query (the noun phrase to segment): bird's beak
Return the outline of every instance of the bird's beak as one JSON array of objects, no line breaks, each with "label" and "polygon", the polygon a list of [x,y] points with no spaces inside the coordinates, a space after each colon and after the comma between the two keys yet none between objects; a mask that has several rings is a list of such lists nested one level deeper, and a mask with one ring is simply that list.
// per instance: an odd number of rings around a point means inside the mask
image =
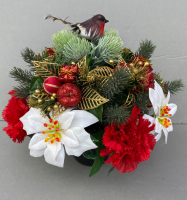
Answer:
[{"label": "bird's beak", "polygon": [[105,19],[105,23],[109,22],[110,21]]}]

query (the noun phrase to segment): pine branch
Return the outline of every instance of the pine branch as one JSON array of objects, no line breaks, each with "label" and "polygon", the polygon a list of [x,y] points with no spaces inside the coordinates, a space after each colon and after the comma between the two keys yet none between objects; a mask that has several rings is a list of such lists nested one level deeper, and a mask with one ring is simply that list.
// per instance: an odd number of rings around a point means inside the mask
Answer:
[{"label": "pine branch", "polygon": [[125,122],[128,117],[129,119],[130,114],[130,110],[129,112],[126,108],[118,107],[118,105],[113,105],[115,106],[108,107],[103,110],[105,111],[103,115],[104,123],[109,124],[113,123],[114,122],[119,125],[120,124]]},{"label": "pine branch", "polygon": [[167,81],[165,82],[164,91],[166,94],[169,90],[172,96],[173,95],[174,95],[180,91],[182,91],[184,88],[185,87],[182,81],[182,79],[177,79],[179,80]]},{"label": "pine branch", "polygon": [[136,54],[141,55],[146,59],[150,59],[156,47],[152,42],[151,40],[147,40],[147,38],[144,42],[143,39],[141,43],[140,41],[140,46],[136,53]]},{"label": "pine branch", "polygon": [[30,84],[31,80],[33,77],[33,73],[31,71],[25,70],[25,71],[20,68],[18,68],[14,67],[9,73],[11,78],[13,78],[21,84],[25,84],[26,82]]},{"label": "pine branch", "polygon": [[70,39],[68,43],[64,45],[64,48],[63,53],[68,63],[70,63],[72,61],[77,62],[81,60],[84,56],[89,54],[91,50],[91,46],[89,42],[86,39],[82,38],[81,38],[77,36],[78,37],[75,37],[71,39]]},{"label": "pine branch", "polygon": [[18,98],[23,98],[21,99],[28,97],[29,95],[29,86],[27,83],[26,85],[22,85],[13,87],[14,89],[15,91],[16,89],[16,93],[13,95]]},{"label": "pine branch", "polygon": [[104,35],[98,40],[98,43],[95,42],[95,46],[96,45],[93,49],[91,53],[93,58],[94,58],[94,65],[98,65],[103,62],[108,63],[109,63],[109,60],[114,60],[116,63],[121,55],[121,51],[123,48],[123,43],[120,38],[117,30],[110,29],[110,30],[105,31]]},{"label": "pine branch", "polygon": [[109,78],[107,82],[103,87],[101,91],[101,95],[105,97],[105,98],[112,99],[115,94],[119,94],[119,93],[123,92],[124,88],[126,88],[129,82],[130,74],[122,68],[118,69],[116,69],[112,76]]},{"label": "pine branch", "polygon": [[138,109],[139,107],[141,111],[141,113],[145,114],[148,114],[150,109],[147,107],[150,103],[149,98],[149,93],[146,91],[142,91],[141,95],[136,96],[135,99],[135,103]]},{"label": "pine branch", "polygon": [[33,64],[31,61],[33,60],[37,60],[37,57],[35,53],[32,49],[30,49],[27,47],[21,51],[21,55],[24,61],[29,64],[29,67],[31,67],[31,71],[35,71],[35,67],[34,69]]}]

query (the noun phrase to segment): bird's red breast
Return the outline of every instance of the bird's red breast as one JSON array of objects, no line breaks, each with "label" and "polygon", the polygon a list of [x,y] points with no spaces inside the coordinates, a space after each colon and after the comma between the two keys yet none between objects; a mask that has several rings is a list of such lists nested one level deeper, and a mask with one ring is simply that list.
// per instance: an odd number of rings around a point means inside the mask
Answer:
[{"label": "bird's red breast", "polygon": [[100,22],[99,26],[101,31],[100,34],[100,36],[102,36],[104,32],[104,30],[105,22]]}]

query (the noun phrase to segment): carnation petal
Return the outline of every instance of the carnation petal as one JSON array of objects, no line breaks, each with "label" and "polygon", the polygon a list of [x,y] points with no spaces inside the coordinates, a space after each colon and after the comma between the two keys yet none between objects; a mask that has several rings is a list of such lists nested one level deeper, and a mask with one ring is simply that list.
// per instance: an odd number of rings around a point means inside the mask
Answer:
[{"label": "carnation petal", "polygon": [[79,146],[72,148],[65,146],[66,152],[69,155],[79,156],[84,152],[88,150],[97,148],[97,147],[92,141],[90,137],[90,134],[85,131],[84,128],[80,127],[75,127],[71,129],[75,135],[79,143]]},{"label": "carnation petal", "polygon": [[64,165],[65,154],[64,147],[62,146],[60,151],[58,153],[55,160],[54,159],[54,158],[51,152],[48,148],[45,149],[44,154],[45,161],[50,164],[58,167],[63,167]]}]

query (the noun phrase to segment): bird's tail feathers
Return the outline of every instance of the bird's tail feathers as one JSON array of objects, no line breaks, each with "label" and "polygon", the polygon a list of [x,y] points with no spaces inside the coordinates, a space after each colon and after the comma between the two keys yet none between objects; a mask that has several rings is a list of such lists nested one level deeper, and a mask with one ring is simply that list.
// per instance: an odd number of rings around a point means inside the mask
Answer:
[{"label": "bird's tail feathers", "polygon": [[54,17],[50,14],[48,14],[45,19],[45,20],[48,19],[52,19],[54,21],[58,21],[66,25],[70,26],[73,24],[71,23],[66,21],[66,20],[68,17],[64,20],[63,20],[60,18]]}]

